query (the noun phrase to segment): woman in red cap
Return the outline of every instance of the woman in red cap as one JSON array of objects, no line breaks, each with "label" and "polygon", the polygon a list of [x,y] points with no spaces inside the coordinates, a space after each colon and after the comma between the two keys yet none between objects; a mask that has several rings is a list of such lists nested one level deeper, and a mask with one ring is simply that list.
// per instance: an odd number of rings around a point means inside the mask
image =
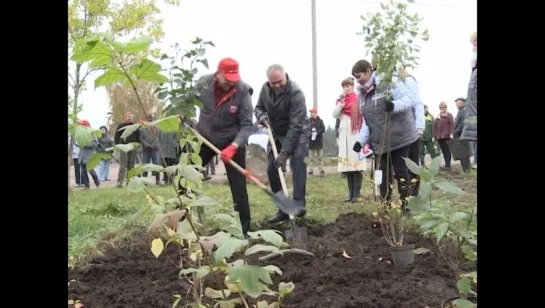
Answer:
[{"label": "woman in red cap", "polygon": [[[363,117],[360,111],[358,100],[358,96],[354,91],[354,79],[350,77],[343,80],[341,83],[343,91],[337,100],[336,105],[333,111],[333,117],[340,120],[338,133],[339,132],[338,142],[340,162],[338,164],[338,172],[345,173],[349,192],[347,197],[344,202],[356,203],[358,198],[361,194],[361,189],[363,177],[362,171],[366,168],[366,161],[365,154],[361,153],[357,153],[352,150],[352,146],[357,140],[358,135],[361,128]],[[364,150],[368,150],[368,146]]]}]

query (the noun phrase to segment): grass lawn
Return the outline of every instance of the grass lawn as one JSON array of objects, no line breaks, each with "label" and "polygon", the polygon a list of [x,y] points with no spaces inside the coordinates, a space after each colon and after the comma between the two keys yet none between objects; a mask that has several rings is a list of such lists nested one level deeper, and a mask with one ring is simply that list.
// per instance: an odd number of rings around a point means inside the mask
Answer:
[{"label": "grass lawn", "polygon": [[[84,257],[94,253],[100,253],[100,243],[107,243],[113,245],[121,238],[125,238],[129,235],[131,229],[148,225],[152,219],[151,214],[135,221],[134,214],[144,207],[147,203],[144,192],[132,193],[125,189],[111,188],[72,192],[69,199],[69,255],[76,263]],[[363,202],[356,204],[348,204],[341,202],[347,195],[346,181],[336,173],[322,177],[309,177],[307,183],[307,199],[308,219],[320,223],[334,221],[340,214],[352,212],[370,212],[374,211],[372,186],[367,178],[362,189],[363,197]],[[275,213],[276,209],[269,196],[254,185],[248,184],[252,220],[257,223],[262,221]],[[207,194],[219,201],[219,205],[207,208],[205,217],[209,217],[216,213],[229,213],[233,211],[230,189],[227,184],[206,182],[203,187]],[[449,196],[449,201],[458,206],[470,206],[476,203],[476,175],[461,176],[456,173],[446,178],[455,182],[468,193],[462,196]],[[172,187],[150,187],[151,192],[169,199],[174,195]],[[287,183],[290,187],[291,179],[288,175]]]}]

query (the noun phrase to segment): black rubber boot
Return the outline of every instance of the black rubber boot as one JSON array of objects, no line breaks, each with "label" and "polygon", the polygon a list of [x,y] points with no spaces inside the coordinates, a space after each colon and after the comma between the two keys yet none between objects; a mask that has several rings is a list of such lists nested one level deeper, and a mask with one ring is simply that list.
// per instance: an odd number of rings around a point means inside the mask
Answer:
[{"label": "black rubber boot", "polygon": [[278,212],[272,217],[267,220],[269,224],[274,224],[279,223],[289,218],[288,215],[287,215],[280,211],[276,211]]},{"label": "black rubber boot", "polygon": [[356,203],[361,194],[361,190],[363,177],[362,173],[357,171],[358,172],[354,172],[353,178],[354,176],[354,183],[353,196],[351,202],[352,203]]},{"label": "black rubber boot", "polygon": [[355,182],[354,172],[347,172],[345,173],[346,177],[348,186],[349,193],[347,197],[344,201],[345,202],[351,202],[353,198],[354,194],[354,190]]}]

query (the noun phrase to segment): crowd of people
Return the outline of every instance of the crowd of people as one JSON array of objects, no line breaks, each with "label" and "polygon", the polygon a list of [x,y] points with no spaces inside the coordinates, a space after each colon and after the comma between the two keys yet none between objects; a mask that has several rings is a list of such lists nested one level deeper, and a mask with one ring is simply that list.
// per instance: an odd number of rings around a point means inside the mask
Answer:
[{"label": "crowd of people", "polygon": [[[419,178],[410,172],[404,160],[408,157],[417,164],[424,164],[426,149],[432,158],[438,155],[435,145],[436,141],[445,159],[444,171],[450,169],[452,159],[459,160],[465,173],[471,169],[470,159],[475,148],[475,167],[476,169],[477,113],[477,71],[476,52],[477,42],[476,33],[471,38],[474,54],[467,98],[455,99],[458,112],[455,118],[449,113],[445,102],[440,103],[440,114],[434,119],[420,97],[418,82],[401,63],[397,65],[392,89],[381,83],[375,71],[380,64],[359,59],[352,67],[352,76],[341,81],[342,94],[337,98],[332,116],[337,119],[336,129],[340,158],[338,169],[347,180],[348,192],[345,202],[356,202],[362,190],[362,172],[367,166],[367,159],[374,158],[374,177],[381,176],[380,195],[384,201],[389,201],[392,195],[391,186],[395,177],[398,183],[398,193],[404,209],[409,195],[418,195]],[[278,170],[284,170],[288,160],[292,172],[293,202],[302,208],[298,216],[305,216],[307,175],[312,175],[316,166],[318,174],[323,174],[323,144],[324,124],[316,109],[308,110],[303,91],[279,64],[273,64],[266,71],[267,79],[261,87],[255,108],[252,104],[253,88],[241,79],[238,62],[230,57],[220,60],[215,73],[203,76],[196,83],[197,94],[202,104],[198,121],[194,119],[192,124],[199,133],[221,151],[220,158],[224,163],[235,209],[239,214],[244,235],[249,231],[251,218],[247,190],[246,176],[232,166],[233,161],[245,169],[246,147],[249,137],[256,132],[254,115],[258,124],[272,131],[278,152],[276,157],[269,148],[267,173],[271,190],[276,193],[282,190]],[[98,175],[85,167],[91,153],[101,148],[105,150],[114,144],[141,143],[142,163],[152,163],[166,166],[176,164],[182,151],[175,133],[165,133],[154,127],[142,127],[123,140],[120,129],[134,123],[134,115],[129,112],[123,122],[118,125],[113,142],[107,135],[107,129],[102,127],[105,137],[95,140],[75,153],[81,176],[78,183],[89,188],[89,172],[97,186],[108,177],[108,162],[101,162]],[[134,168],[138,149],[120,153],[117,186],[122,187],[127,181],[127,170]],[[213,174],[216,153],[204,144],[199,152],[203,167],[207,165]],[[268,223],[278,223],[289,217],[279,209]],[[306,155],[311,157],[311,167],[307,170]],[[88,121],[80,121],[80,125],[89,125]],[[164,161],[160,158],[159,151],[163,153]],[[154,178],[160,183],[159,173]],[[164,182],[171,180],[165,175]]]}]

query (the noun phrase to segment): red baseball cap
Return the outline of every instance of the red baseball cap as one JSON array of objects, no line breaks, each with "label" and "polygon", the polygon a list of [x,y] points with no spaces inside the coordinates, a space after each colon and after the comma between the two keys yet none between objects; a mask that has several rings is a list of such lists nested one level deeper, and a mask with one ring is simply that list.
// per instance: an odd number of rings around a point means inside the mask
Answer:
[{"label": "red baseball cap", "polygon": [[224,58],[219,62],[218,67],[218,71],[220,71],[225,77],[227,81],[233,82],[237,82],[241,80],[241,78],[239,74],[239,63],[235,60],[231,58]]},{"label": "red baseball cap", "polygon": [[78,123],[79,125],[86,126],[90,126],[90,124],[88,120],[79,120]]},{"label": "red baseball cap", "polygon": [[308,111],[312,113],[317,113],[317,108],[313,108]]}]

